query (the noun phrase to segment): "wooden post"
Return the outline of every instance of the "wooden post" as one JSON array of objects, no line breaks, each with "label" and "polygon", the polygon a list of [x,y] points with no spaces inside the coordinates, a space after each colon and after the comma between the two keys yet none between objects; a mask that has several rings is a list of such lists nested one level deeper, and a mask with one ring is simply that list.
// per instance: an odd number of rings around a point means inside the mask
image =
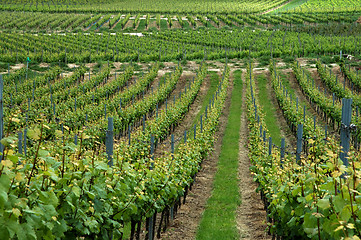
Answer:
[{"label": "wooden post", "polygon": [[341,142],[341,150],[340,157],[343,162],[345,166],[348,166],[348,159],[347,159],[350,146],[350,128],[352,113],[352,99],[347,99],[343,98],[342,101],[342,111],[341,130],[340,134]]},{"label": "wooden post", "polygon": [[257,119],[257,106],[254,101],[255,114],[255,119]]},{"label": "wooden post", "polygon": [[268,154],[271,155],[272,153],[272,137],[269,137],[269,150]]},{"label": "wooden post", "polygon": [[145,130],[145,115],[143,115],[142,124],[143,122],[142,126],[143,124],[143,133]]},{"label": "wooden post", "polygon": [[153,227],[154,223],[153,219],[154,221],[154,216],[153,214],[150,218],[149,216],[148,232],[148,240],[153,240],[154,238]]},{"label": "wooden post", "polygon": [[106,151],[108,160],[108,164],[111,168],[113,165],[113,140],[114,130],[113,119],[114,118],[110,117],[108,119],[108,129],[106,133],[106,142],[105,140],[106,147]]},{"label": "wooden post", "polygon": [[18,152],[21,154],[23,154],[22,145],[22,132],[20,132],[22,131],[18,132]]},{"label": "wooden post", "polygon": [[297,135],[297,141],[296,156],[296,160],[298,164],[300,163],[300,159],[302,150],[302,144],[303,128],[303,124],[298,124]]},{"label": "wooden post", "polygon": [[283,166],[283,161],[285,157],[285,138],[282,138],[281,141],[281,153],[280,151],[281,156],[280,154],[281,159],[280,164],[281,162],[281,167],[283,167],[282,164]]},{"label": "wooden post", "polygon": [[151,157],[152,161],[150,166],[150,170],[153,170],[154,164],[154,147],[155,149],[154,145],[154,142],[155,138],[154,140],[154,135],[151,135]]},{"label": "wooden post", "polygon": [[26,158],[27,152],[27,128],[25,128],[24,131],[24,154]]},{"label": "wooden post", "polygon": [[266,131],[264,129],[263,134],[263,142],[266,142]]},{"label": "wooden post", "polygon": [[175,151],[174,144],[174,134],[172,134],[171,137],[171,149],[172,157],[174,160],[174,149]]},{"label": "wooden post", "polygon": [[158,113],[159,107],[157,102],[156,109],[156,119],[158,119]]},{"label": "wooden post", "polygon": [[29,62],[27,60],[26,73],[26,79],[28,79],[28,66]]},{"label": "wooden post", "polygon": [[260,138],[262,138],[263,128],[262,124],[261,126],[260,124]]}]

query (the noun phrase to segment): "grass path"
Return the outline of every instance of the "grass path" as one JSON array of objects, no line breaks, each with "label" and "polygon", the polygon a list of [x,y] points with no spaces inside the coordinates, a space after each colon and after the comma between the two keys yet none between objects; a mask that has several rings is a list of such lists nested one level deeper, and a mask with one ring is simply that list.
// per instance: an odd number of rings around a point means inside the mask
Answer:
[{"label": "grass path", "polygon": [[205,210],[198,230],[196,239],[239,239],[239,233],[236,226],[236,211],[241,202],[239,190],[238,169],[239,138],[240,130],[240,121],[242,101],[242,72],[238,70],[233,73],[233,82],[234,86],[231,98],[231,102],[230,111],[226,128],[223,138],[221,150],[217,167],[217,172],[215,176],[212,195],[208,200],[207,205]]},{"label": "grass path", "polygon": [[276,109],[271,99],[270,92],[269,94],[268,88],[271,88],[270,83],[264,74],[260,75],[258,75],[255,77],[258,88],[258,97],[260,104],[262,107],[265,114],[265,122],[272,138],[272,141],[279,146],[280,146],[281,142],[281,138],[282,138],[280,129],[279,122],[276,115]]}]

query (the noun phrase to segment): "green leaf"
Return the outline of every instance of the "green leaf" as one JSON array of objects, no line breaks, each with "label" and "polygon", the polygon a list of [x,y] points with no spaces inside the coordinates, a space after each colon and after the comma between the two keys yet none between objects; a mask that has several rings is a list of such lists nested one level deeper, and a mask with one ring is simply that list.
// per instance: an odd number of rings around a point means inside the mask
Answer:
[{"label": "green leaf", "polygon": [[8,155],[7,158],[13,162],[15,164],[16,164],[20,161],[19,160],[18,156],[14,155]]},{"label": "green leaf", "polygon": [[97,164],[95,168],[99,170],[107,170],[108,168],[108,167],[107,163],[99,162],[101,163]]},{"label": "green leaf", "polygon": [[307,202],[314,200],[313,199],[313,193],[309,194],[305,197],[305,198]]},{"label": "green leaf", "polygon": [[44,174],[50,177],[53,181],[57,182],[59,178],[58,177],[57,175],[52,168],[49,168],[48,171],[45,171]]},{"label": "green leaf", "polygon": [[330,204],[329,199],[321,199],[319,200],[317,205],[322,209],[324,210],[330,207]]},{"label": "green leaf", "polygon": [[43,205],[42,208],[44,212],[44,215],[43,216],[48,220],[52,220],[52,217],[57,215],[58,214],[53,205]]},{"label": "green leaf", "polygon": [[332,182],[327,182],[326,184],[322,184],[320,187],[320,189],[326,191],[330,192],[334,191],[334,183]]},{"label": "green leaf", "polygon": [[346,204],[346,202],[342,197],[342,195],[337,195],[337,196],[333,198],[333,203],[335,207],[335,209],[337,212],[341,212]]},{"label": "green leaf", "polygon": [[53,191],[47,192],[43,192],[43,191],[39,194],[40,200],[44,202],[44,204],[49,204],[54,206],[55,208],[58,204],[58,199],[54,192]]},{"label": "green leaf", "polygon": [[7,192],[0,189],[0,208],[3,208],[5,203],[6,202],[8,201],[8,197]]},{"label": "green leaf", "polygon": [[94,207],[95,211],[100,212],[101,212],[105,209],[103,209],[103,205],[101,201],[97,198],[95,198],[94,201]]},{"label": "green leaf", "polygon": [[55,136],[58,138],[60,138],[64,136],[65,135],[61,132],[63,131],[57,130],[55,130]]},{"label": "green leaf", "polygon": [[55,225],[53,229],[53,231],[54,235],[60,238],[62,235],[63,237],[63,233],[67,231],[67,226],[65,220],[60,220],[62,221],[58,221]]},{"label": "green leaf", "polygon": [[350,219],[352,215],[351,208],[350,210],[351,206],[350,205],[346,205],[343,209],[340,214],[340,217],[343,221],[348,222],[349,218]]},{"label": "green leaf", "polygon": [[11,144],[15,142],[16,138],[11,136],[7,137],[6,137],[2,139],[1,140],[0,142],[5,146],[9,146]]},{"label": "green leaf", "polygon": [[3,190],[7,192],[10,186],[11,181],[10,180],[8,175],[2,174],[0,178],[0,190]]},{"label": "green leaf", "polygon": [[13,215],[17,218],[21,215],[21,211],[17,208],[13,208],[12,211]]},{"label": "green leaf", "polygon": [[313,216],[312,213],[306,213],[304,217],[304,221],[303,226],[305,231],[309,237],[315,236],[318,232],[317,225],[317,221],[316,217]]},{"label": "green leaf", "polygon": [[39,157],[40,157],[44,158],[49,155],[49,152],[45,150],[41,149],[40,148],[38,155],[39,153]]},{"label": "green leaf", "polygon": [[4,224],[0,224],[0,235],[2,239],[10,239],[10,237],[9,232]]},{"label": "green leaf", "polygon": [[89,198],[93,200],[95,198],[95,194],[89,191],[87,191],[87,194]]},{"label": "green leaf", "polygon": [[77,197],[81,196],[80,195],[81,189],[77,186],[73,186],[72,191],[75,195]]},{"label": "green leaf", "polygon": [[15,218],[9,218],[8,221],[6,221],[5,225],[8,231],[9,231],[10,237],[11,238],[17,234],[17,232],[21,231],[21,228],[19,224]]},{"label": "green leaf", "polygon": [[40,139],[40,135],[41,133],[39,128],[35,127],[34,129],[29,129],[27,132],[27,136],[32,139],[34,140],[38,140]]}]

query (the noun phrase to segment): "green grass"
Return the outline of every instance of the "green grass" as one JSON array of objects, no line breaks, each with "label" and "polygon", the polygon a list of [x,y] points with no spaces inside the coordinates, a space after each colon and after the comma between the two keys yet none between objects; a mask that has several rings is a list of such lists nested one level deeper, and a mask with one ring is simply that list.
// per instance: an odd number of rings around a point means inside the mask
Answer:
[{"label": "green grass", "polygon": [[258,91],[258,97],[260,104],[263,108],[263,111],[265,115],[264,119],[271,136],[272,136],[272,142],[280,146],[281,142],[281,138],[282,138],[278,120],[277,121],[276,113],[276,109],[273,103],[272,103],[270,94],[267,87],[271,87],[269,82],[265,75],[260,75],[256,77],[256,81],[258,86],[259,93]]},{"label": "green grass", "polygon": [[123,28],[122,27],[120,23],[120,20],[115,26],[113,29],[113,31],[117,32],[118,31],[122,31]]},{"label": "green grass", "polygon": [[238,171],[239,134],[240,130],[240,122],[242,99],[242,88],[241,71],[236,71],[234,74],[234,87],[231,99],[230,111],[226,128],[224,135],[216,173],[213,188],[212,195],[209,199],[198,230],[196,239],[204,240],[213,239],[239,239],[239,234],[236,225],[236,210],[241,202],[239,190]]},{"label": "green grass", "polygon": [[166,20],[162,19],[160,21],[160,30],[168,30],[168,25]]},{"label": "green grass", "polygon": [[144,31],[145,31],[145,19],[140,19],[139,26],[138,24],[137,31],[141,32]]},{"label": "green grass", "polygon": [[215,27],[208,21],[206,25],[206,27],[212,29],[216,29],[216,27]]},{"label": "green grass", "polygon": [[89,31],[94,31],[98,28],[97,27],[95,24],[91,26],[88,30]]},{"label": "green grass", "polygon": [[189,26],[189,22],[185,20],[183,21],[184,23],[183,28],[184,30],[188,30],[192,28]]},{"label": "green grass", "polygon": [[29,69],[41,72],[44,72],[48,70],[48,67],[40,67],[38,63],[29,63]]}]

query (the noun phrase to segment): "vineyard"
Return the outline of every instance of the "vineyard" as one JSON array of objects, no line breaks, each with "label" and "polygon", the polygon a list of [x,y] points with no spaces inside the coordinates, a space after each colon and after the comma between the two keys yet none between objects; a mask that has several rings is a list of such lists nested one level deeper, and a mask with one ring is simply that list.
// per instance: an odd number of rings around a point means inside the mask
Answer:
[{"label": "vineyard", "polygon": [[357,0],[310,0],[292,1],[276,0],[182,1],[58,0],[0,0],[0,181],[0,239],[222,239],[335,239],[356,240],[361,238],[361,73],[361,2]]}]

